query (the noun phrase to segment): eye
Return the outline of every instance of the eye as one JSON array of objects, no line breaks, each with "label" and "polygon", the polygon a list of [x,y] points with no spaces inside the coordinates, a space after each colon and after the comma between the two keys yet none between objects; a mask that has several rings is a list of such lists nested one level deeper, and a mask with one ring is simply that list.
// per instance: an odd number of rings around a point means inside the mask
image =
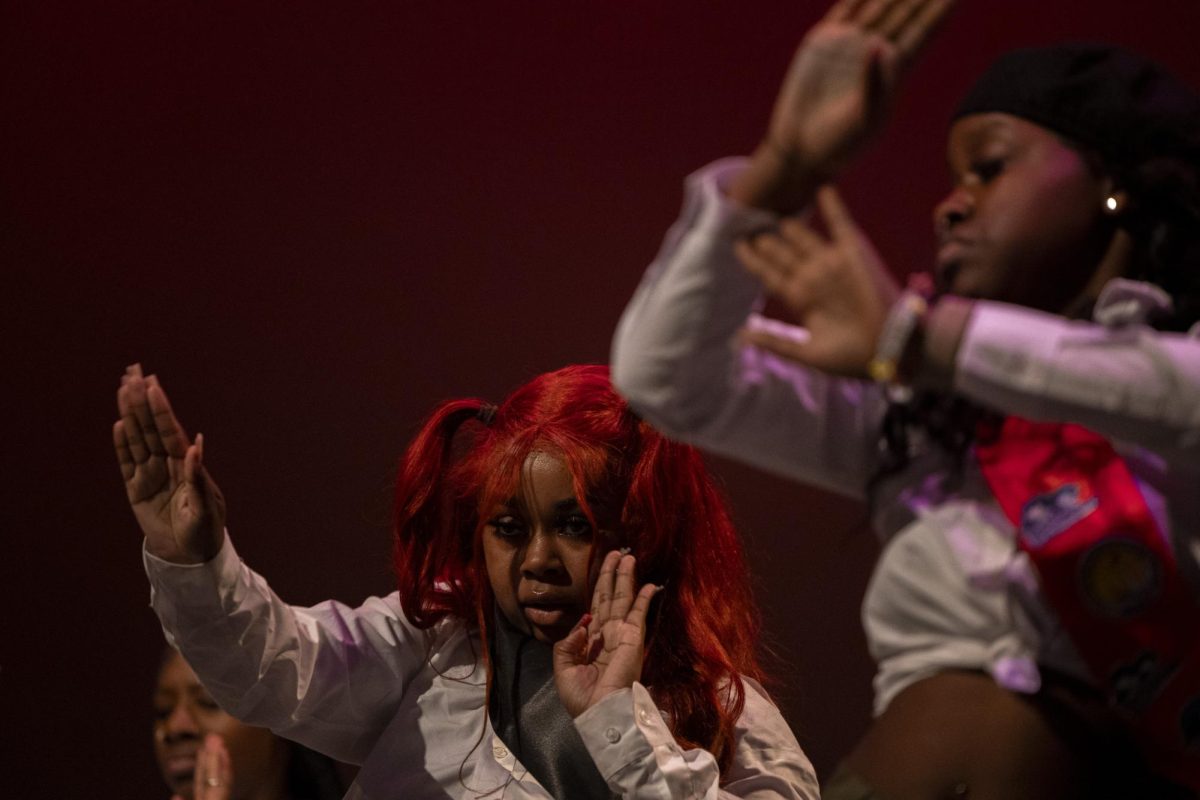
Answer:
[{"label": "eye", "polygon": [[1002,158],[989,158],[979,160],[973,163],[971,167],[971,173],[977,177],[981,183],[988,183],[1003,172],[1005,167],[1005,160]]},{"label": "eye", "polygon": [[561,519],[557,527],[562,534],[574,538],[589,538],[592,534],[592,525],[586,516],[582,514],[571,514]]},{"label": "eye", "polygon": [[509,539],[515,539],[525,535],[525,527],[521,521],[510,515],[503,515],[491,519],[488,524],[496,535],[502,538]]},{"label": "eye", "polygon": [[210,711],[221,711],[219,704],[209,696],[205,695],[204,696],[198,697],[196,701],[197,705],[201,708]]}]

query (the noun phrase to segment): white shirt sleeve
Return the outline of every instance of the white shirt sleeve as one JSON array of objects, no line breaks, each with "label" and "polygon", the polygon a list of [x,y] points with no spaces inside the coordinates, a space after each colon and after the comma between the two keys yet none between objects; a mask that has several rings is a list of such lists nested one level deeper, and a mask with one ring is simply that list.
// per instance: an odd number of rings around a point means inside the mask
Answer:
[{"label": "white shirt sleeve", "polygon": [[715,800],[719,798],[747,798],[755,800],[818,800],[819,789],[813,768],[778,711],[751,680],[743,679],[746,691],[745,709],[737,722],[734,760],[722,786],[716,759],[704,749],[683,750],[675,740],[646,689],[638,682],[632,688],[611,694],[576,718],[575,725],[609,787],[623,798],[660,798],[664,800]]},{"label": "white shirt sleeve", "polygon": [[[759,283],[739,265],[732,248],[740,237],[775,226],[777,218],[769,213],[732,204],[723,189],[744,165],[742,159],[727,159],[703,169],[687,179],[684,209],[619,321],[612,348],[613,382],[633,408],[666,434],[783,475],[859,497],[874,466],[874,445],[884,404],[878,388],[868,383],[826,376],[753,347],[737,345],[736,335],[762,303]],[[797,327],[782,326],[796,335],[804,335]]]},{"label": "white shirt sleeve", "polygon": [[1069,320],[1053,315],[1001,303],[977,301],[959,347],[954,387],[964,395],[988,407],[1037,420],[1073,422],[1087,426],[1104,435],[1168,455],[1186,455],[1193,462],[1200,454],[1200,339],[1178,334],[1160,332],[1139,324],[1116,327]]},{"label": "white shirt sleeve", "polygon": [[264,579],[242,564],[228,536],[215,559],[200,565],[176,565],[144,552],[143,559],[151,585],[151,603],[169,640],[178,647],[220,706],[246,723],[268,728],[348,763],[361,763],[393,716],[409,679],[420,670],[428,654],[430,635],[406,622],[395,595],[370,599],[356,609],[331,601],[309,608],[287,606],[271,590]]}]

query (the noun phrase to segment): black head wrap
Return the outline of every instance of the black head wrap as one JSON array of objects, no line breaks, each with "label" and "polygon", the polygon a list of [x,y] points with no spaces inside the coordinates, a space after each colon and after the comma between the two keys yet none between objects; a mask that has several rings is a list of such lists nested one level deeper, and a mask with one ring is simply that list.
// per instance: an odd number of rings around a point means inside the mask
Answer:
[{"label": "black head wrap", "polygon": [[955,118],[981,112],[1003,112],[1031,121],[1099,152],[1106,163],[1112,166],[1134,165],[1153,158],[1174,157],[1195,164],[1200,163],[1200,95],[1155,62],[1131,52],[1105,44],[1064,44],[1046,47],[1015,50],[999,58],[976,83],[956,111]]}]

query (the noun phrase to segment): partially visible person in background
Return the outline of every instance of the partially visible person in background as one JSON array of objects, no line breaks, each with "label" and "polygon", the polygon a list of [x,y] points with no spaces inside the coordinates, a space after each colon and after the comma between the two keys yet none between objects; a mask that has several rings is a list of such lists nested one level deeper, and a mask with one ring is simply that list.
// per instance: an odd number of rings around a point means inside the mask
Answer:
[{"label": "partially visible person in background", "polygon": [[337,800],[345,791],[335,762],[300,745],[278,737],[265,728],[246,726],[221,709],[201,684],[194,672],[176,650],[168,647],[160,668],[153,697],[155,757],[174,800]]}]

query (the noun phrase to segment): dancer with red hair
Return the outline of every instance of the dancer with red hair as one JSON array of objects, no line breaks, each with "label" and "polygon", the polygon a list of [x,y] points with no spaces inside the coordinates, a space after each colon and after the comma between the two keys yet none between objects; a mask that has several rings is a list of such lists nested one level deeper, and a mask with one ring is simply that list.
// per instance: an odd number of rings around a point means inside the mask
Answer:
[{"label": "dancer with red hair", "polygon": [[114,439],[131,505],[143,531],[154,608],[168,634],[221,705],[247,723],[260,725],[362,768],[348,798],[481,797],[546,798],[676,797],[815,798],[818,794],[811,765],[758,681],[763,676],[755,654],[758,627],[739,542],[725,506],[694,449],[669,441],[635,417],[611,387],[605,366],[576,366],[539,376],[495,407],[478,400],[449,401],[434,411],[401,460],[396,488],[394,537],[398,592],[352,608],[330,601],[308,609],[287,606],[239,559],[225,530],[225,500],[202,465],[203,439],[185,436],[158,381],[134,365],[121,379]]}]

